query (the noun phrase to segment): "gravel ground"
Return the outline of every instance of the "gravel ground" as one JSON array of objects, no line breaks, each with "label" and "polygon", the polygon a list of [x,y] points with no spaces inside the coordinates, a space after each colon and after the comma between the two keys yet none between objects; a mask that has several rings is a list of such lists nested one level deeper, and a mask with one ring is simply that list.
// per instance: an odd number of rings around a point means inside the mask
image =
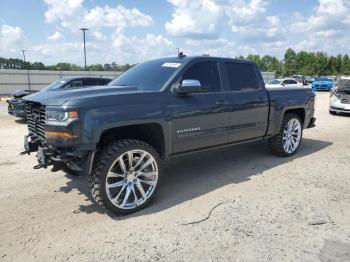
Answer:
[{"label": "gravel ground", "polygon": [[19,156],[26,131],[25,124],[6,114],[6,104],[0,102],[0,203],[0,261],[7,261],[168,261],[350,261],[350,116],[333,116],[328,114],[329,93],[317,93],[317,103],[316,107],[317,127],[304,132],[304,140],[298,153],[292,158],[280,158],[270,154],[264,143],[254,143],[178,158],[165,164],[164,177],[159,193],[152,206],[140,212],[124,217],[118,217],[108,214],[90,202],[86,178],[69,177],[62,172],[51,173],[49,169],[32,170],[36,162],[34,156]]}]

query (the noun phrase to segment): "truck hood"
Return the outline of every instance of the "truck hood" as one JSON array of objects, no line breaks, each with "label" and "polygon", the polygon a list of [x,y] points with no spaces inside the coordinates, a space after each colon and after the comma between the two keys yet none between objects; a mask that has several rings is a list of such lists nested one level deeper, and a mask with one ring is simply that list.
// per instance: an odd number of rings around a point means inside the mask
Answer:
[{"label": "truck hood", "polygon": [[24,90],[16,90],[13,94],[14,98],[21,98],[27,95],[32,94],[38,92],[37,90],[26,89]]},{"label": "truck hood", "polygon": [[117,95],[123,94],[136,93],[142,93],[142,91],[135,87],[123,86],[107,86],[103,87],[99,86],[92,87],[82,88],[77,89],[61,90],[53,90],[49,92],[45,91],[38,92],[24,97],[23,100],[27,102],[32,102],[39,103],[46,106],[60,106],[64,104],[69,101],[74,101],[78,100],[80,101],[85,100],[86,102],[92,99],[102,100],[106,97],[113,97]]}]

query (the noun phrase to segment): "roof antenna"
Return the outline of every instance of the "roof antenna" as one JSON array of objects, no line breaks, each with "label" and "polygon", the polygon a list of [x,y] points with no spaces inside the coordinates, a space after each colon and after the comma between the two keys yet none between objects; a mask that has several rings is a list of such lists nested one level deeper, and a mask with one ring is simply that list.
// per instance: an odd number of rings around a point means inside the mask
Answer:
[{"label": "roof antenna", "polygon": [[180,48],[176,48],[177,50],[177,54],[179,58],[185,57],[187,55],[183,55],[185,54],[181,51],[180,53]]}]

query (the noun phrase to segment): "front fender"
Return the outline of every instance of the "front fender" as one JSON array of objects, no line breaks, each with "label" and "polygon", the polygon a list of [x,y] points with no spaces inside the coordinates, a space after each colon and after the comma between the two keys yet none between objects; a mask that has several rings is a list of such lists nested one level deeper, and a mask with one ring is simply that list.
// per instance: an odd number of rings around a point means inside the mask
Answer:
[{"label": "front fender", "polygon": [[124,105],[101,107],[89,109],[83,112],[84,117],[82,123],[81,131],[82,137],[82,143],[87,145],[89,144],[91,148],[96,148],[96,146],[99,142],[102,134],[109,129],[134,125],[145,124],[158,124],[162,127],[164,136],[165,150],[166,156],[170,150],[171,142],[171,130],[169,122],[165,121],[164,111],[158,103],[153,105],[147,104],[147,106],[133,105]]}]

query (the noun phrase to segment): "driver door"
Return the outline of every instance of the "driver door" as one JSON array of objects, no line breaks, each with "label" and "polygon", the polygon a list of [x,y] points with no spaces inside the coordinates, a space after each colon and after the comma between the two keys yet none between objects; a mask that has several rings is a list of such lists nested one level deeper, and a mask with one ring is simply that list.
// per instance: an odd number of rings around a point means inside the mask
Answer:
[{"label": "driver door", "polygon": [[222,103],[223,99],[221,89],[221,84],[218,63],[215,61],[200,61],[193,64],[186,70],[181,78],[183,80],[198,80],[201,84],[203,91],[200,93],[196,93],[185,96],[173,96],[171,104],[169,106],[170,113],[172,120],[172,142],[173,154],[181,153],[214,146],[227,143],[229,131],[228,129],[229,115]]}]

